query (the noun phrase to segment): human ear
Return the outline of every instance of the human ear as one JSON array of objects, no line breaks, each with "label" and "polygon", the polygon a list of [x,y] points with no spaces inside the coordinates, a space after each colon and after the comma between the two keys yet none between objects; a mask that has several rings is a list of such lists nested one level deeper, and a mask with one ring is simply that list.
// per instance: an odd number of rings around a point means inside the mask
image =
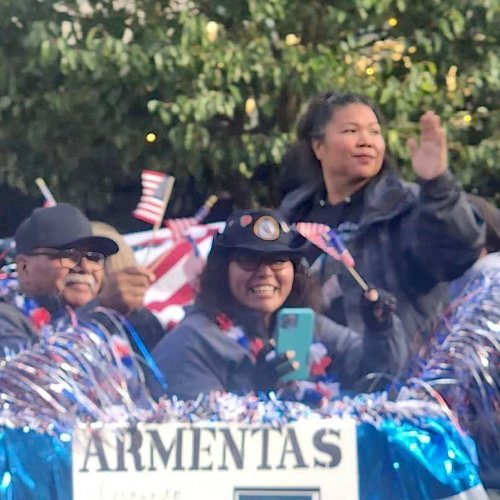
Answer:
[{"label": "human ear", "polygon": [[317,139],[313,139],[311,143],[311,147],[316,158],[320,161],[321,161],[322,155],[322,149],[323,144],[322,141],[321,141]]},{"label": "human ear", "polygon": [[27,266],[27,260],[25,256],[23,255],[17,255],[15,259],[16,267],[17,272],[20,272],[22,270],[26,270]]}]

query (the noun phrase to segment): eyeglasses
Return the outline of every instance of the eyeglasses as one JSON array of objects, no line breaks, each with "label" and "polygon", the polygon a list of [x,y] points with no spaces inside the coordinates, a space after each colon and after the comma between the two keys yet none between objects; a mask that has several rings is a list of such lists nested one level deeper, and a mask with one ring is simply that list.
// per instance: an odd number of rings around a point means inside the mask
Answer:
[{"label": "eyeglasses", "polygon": [[40,255],[47,255],[51,260],[58,261],[60,268],[73,269],[81,263],[82,258],[86,258],[88,265],[95,270],[103,269],[106,256],[98,252],[80,250],[76,249],[65,249],[61,250],[55,249],[45,249],[43,250],[36,250],[29,254],[33,256]]},{"label": "eyeglasses", "polygon": [[232,259],[240,268],[246,271],[256,271],[262,264],[269,266],[274,271],[278,271],[283,270],[291,261],[291,257],[284,255],[270,255],[261,257],[253,255],[235,255]]}]

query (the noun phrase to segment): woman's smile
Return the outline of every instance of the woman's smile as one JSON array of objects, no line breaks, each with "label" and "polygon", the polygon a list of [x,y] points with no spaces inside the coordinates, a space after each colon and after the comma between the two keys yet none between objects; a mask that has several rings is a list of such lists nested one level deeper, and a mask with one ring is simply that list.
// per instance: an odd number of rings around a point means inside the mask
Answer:
[{"label": "woman's smile", "polygon": [[278,288],[277,287],[270,285],[256,285],[258,286],[249,287],[251,292],[256,294],[260,297],[269,297],[273,295],[276,290],[277,292]]}]

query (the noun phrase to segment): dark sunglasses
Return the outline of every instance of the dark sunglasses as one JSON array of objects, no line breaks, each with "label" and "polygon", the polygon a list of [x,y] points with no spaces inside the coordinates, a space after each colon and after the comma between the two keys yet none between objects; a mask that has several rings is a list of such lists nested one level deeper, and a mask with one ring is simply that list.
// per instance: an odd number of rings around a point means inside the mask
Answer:
[{"label": "dark sunglasses", "polygon": [[34,256],[39,255],[46,255],[52,260],[58,260],[61,267],[69,269],[73,269],[79,265],[84,257],[94,268],[99,269],[103,268],[106,257],[102,253],[75,249],[65,249],[61,250],[57,249],[47,249],[43,250],[35,250],[29,254]]},{"label": "dark sunglasses", "polygon": [[274,271],[279,271],[285,268],[292,260],[290,256],[286,255],[267,255],[263,256],[252,254],[236,254],[230,259],[233,261],[242,269],[248,271],[254,271],[264,264],[270,267]]}]

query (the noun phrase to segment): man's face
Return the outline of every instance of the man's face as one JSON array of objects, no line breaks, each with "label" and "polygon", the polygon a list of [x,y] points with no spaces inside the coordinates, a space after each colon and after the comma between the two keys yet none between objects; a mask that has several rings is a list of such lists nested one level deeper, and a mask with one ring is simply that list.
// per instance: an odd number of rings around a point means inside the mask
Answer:
[{"label": "man's face", "polygon": [[55,293],[61,296],[66,303],[74,307],[83,306],[96,297],[101,287],[104,271],[103,273],[104,258],[100,259],[99,254],[92,252],[87,255],[88,249],[82,248],[63,250],[41,248],[33,251],[32,255],[19,255],[16,260],[20,284],[23,291],[29,296]]}]

